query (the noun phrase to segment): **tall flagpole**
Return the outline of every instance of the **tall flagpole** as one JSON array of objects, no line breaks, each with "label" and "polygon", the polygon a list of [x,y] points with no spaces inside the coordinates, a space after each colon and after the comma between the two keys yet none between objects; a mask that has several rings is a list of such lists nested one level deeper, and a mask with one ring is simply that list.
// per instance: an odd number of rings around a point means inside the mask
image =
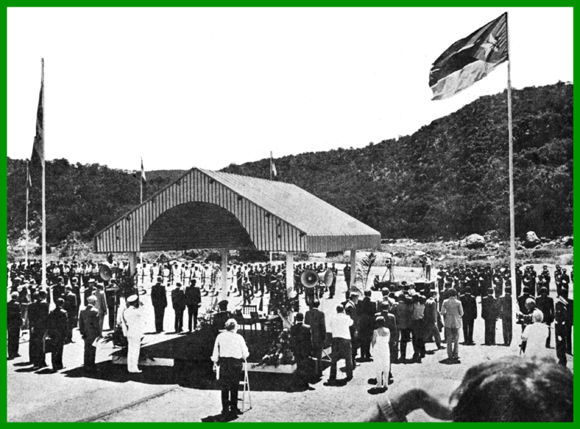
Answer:
[{"label": "tall flagpole", "polygon": [[[512,108],[511,85],[511,61],[509,35],[509,20],[506,11],[506,23],[507,45],[508,52],[507,71],[507,94],[508,116],[508,129],[509,151],[509,188],[510,222],[510,267],[512,294],[512,314],[516,311],[517,307],[516,271],[515,236],[515,211],[513,173],[513,143],[512,120]],[[516,335],[512,335],[512,342],[520,343]],[[512,325],[515,331],[516,324],[514,322]]]},{"label": "tall flagpole", "polygon": [[[273,168],[272,170],[273,158],[273,153],[271,150],[270,155],[270,180],[272,180]],[[273,257],[272,259],[273,254],[271,250],[269,253],[269,261],[271,265]]]},{"label": "tall flagpole", "polygon": [[26,239],[25,246],[25,265],[28,266],[28,249],[29,229],[29,223],[28,219],[29,209],[29,193],[30,183],[29,179],[30,177],[29,166],[29,162],[27,159],[26,168],[26,208],[25,223],[26,221],[25,230],[25,235]]},{"label": "tall flagpole", "polygon": [[[45,185],[46,157],[44,157],[42,169],[42,286],[46,287],[47,283],[46,270],[46,212],[45,189]],[[45,115],[44,78],[44,60],[42,57],[42,65],[41,84],[43,89],[42,92],[42,141],[44,149],[45,147],[46,137],[45,118],[44,120]]]}]

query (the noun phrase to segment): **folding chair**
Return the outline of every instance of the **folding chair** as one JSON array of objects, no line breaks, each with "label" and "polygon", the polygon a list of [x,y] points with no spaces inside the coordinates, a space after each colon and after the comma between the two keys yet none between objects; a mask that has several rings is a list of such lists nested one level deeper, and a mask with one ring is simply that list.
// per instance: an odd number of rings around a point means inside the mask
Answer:
[{"label": "folding chair", "polygon": [[[249,411],[252,407],[250,387],[248,372],[248,365],[247,361],[244,361],[244,379],[240,383],[243,388],[241,401],[242,405],[241,410],[243,414],[246,411],[246,406],[248,403],[249,407],[247,409]],[[247,395],[247,401],[246,398],[246,393]]]}]

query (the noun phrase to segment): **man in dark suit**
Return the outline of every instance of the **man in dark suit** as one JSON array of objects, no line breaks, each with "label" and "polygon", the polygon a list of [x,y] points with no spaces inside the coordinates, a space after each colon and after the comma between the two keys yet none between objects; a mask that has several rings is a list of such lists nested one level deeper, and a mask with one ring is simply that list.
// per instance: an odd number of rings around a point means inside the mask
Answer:
[{"label": "man in dark suit", "polygon": [[358,308],[357,310],[359,318],[359,338],[361,350],[361,361],[371,361],[370,346],[372,340],[374,328],[374,316],[377,311],[376,304],[371,299],[371,290],[365,291],[363,300],[358,303]]},{"label": "man in dark suit", "polygon": [[489,288],[486,296],[482,298],[482,317],[485,322],[485,345],[495,345],[496,324],[497,316],[497,305],[495,297],[493,295],[494,291],[493,288]]},{"label": "man in dark suit", "polygon": [[572,303],[567,299],[568,291],[567,289],[561,288],[555,303],[555,324],[556,356],[560,365],[566,366],[567,362],[567,358],[566,353],[568,332],[571,331],[572,307]]},{"label": "man in dark suit", "polygon": [[55,300],[56,307],[49,315],[47,321],[47,330],[51,345],[51,357],[53,370],[55,372],[64,368],[62,359],[63,357],[63,349],[68,330],[68,319],[67,312],[63,309],[64,301],[61,297]]},{"label": "man in dark suit", "polygon": [[318,377],[322,376],[322,354],[324,343],[326,339],[326,329],[325,314],[318,309],[320,302],[316,301],[311,309],[306,312],[305,317],[305,324],[311,326],[312,340],[312,349],[313,355],[316,359],[316,367],[315,372]]},{"label": "man in dark suit", "polygon": [[348,262],[347,262],[343,270],[343,272],[344,278],[348,289],[350,287],[351,275],[351,268]]},{"label": "man in dark suit", "polygon": [[93,306],[98,298],[92,296],[88,298],[88,305],[80,312],[79,325],[79,330],[84,341],[84,366],[87,371],[92,371],[96,369],[95,359],[96,355],[96,348],[93,346],[94,340],[100,336],[99,319],[99,311]]},{"label": "man in dark suit", "polygon": [[[189,286],[185,290],[185,301],[188,311],[188,328],[189,332],[192,332],[192,326],[194,330],[197,326],[198,311],[201,304],[201,289],[197,285],[195,279],[192,279]],[[193,325],[191,324],[193,319]]]},{"label": "man in dark suit", "polygon": [[345,314],[351,318],[354,324],[350,326],[351,342],[352,360],[353,368],[357,367],[356,366],[356,360],[357,350],[360,344],[359,341],[359,323],[360,321],[358,313],[358,305],[359,295],[356,291],[349,294],[349,297],[344,306]]},{"label": "man in dark suit", "polygon": [[181,287],[183,285],[177,281],[175,289],[171,292],[172,304],[175,315],[175,332],[182,332],[183,326],[183,315],[186,305],[186,301],[185,294]]},{"label": "man in dark suit", "polygon": [[462,317],[463,321],[464,344],[470,345],[474,345],[473,339],[473,335],[474,321],[477,317],[477,308],[476,301],[475,297],[471,293],[471,288],[466,286],[465,290],[465,294],[460,297],[460,300],[462,304],[464,313]]},{"label": "man in dark suit", "polygon": [[542,323],[546,324],[548,327],[548,337],[546,341],[546,348],[549,348],[551,341],[551,325],[554,320],[554,299],[548,296],[548,288],[543,285],[540,289],[540,296],[536,300],[536,306],[543,314],[543,319]]},{"label": "man in dark suit", "polygon": [[511,287],[505,287],[505,295],[499,298],[499,310],[502,321],[502,331],[504,342],[504,346],[510,346],[512,339],[512,329],[513,319],[512,306]]},{"label": "man in dark suit", "polygon": [[65,288],[64,283],[63,285],[64,280],[62,276],[57,277],[57,283],[52,286],[52,289],[53,297],[56,301],[57,298],[63,298],[65,293]]},{"label": "man in dark suit", "polygon": [[49,312],[49,305],[46,300],[46,294],[43,290],[33,295],[33,302],[29,308],[30,339],[29,342],[29,360],[33,365],[33,369],[38,369],[46,367],[44,347],[44,338],[47,327],[47,320]]},{"label": "man in dark suit", "polygon": [[312,335],[310,326],[304,324],[304,315],[301,313],[297,313],[295,317],[295,324],[290,329],[290,346],[296,362],[297,367],[295,372],[297,388],[308,388],[308,366],[309,358],[312,354]]},{"label": "man in dark suit", "polygon": [[163,332],[163,324],[165,309],[167,305],[166,287],[162,284],[163,278],[158,276],[157,283],[151,288],[151,298],[152,304],[154,308],[156,333]]},{"label": "man in dark suit", "polygon": [[68,329],[66,338],[64,343],[69,343],[73,342],[72,337],[72,332],[77,322],[78,308],[76,296],[73,292],[71,286],[67,286],[65,289],[64,304],[63,309],[67,312],[68,320]]},{"label": "man in dark suit", "polygon": [[11,292],[11,299],[7,304],[7,313],[8,343],[8,359],[13,359],[20,356],[18,352],[19,346],[20,331],[22,323],[21,310],[21,306],[18,300],[19,296],[18,292]]}]

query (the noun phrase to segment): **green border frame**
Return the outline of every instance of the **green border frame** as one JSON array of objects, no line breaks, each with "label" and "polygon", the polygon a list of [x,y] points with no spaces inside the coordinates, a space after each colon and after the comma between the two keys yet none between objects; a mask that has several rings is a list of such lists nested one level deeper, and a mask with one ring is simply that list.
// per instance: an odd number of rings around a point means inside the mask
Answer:
[{"label": "green border frame", "polygon": [[[127,0],[120,2],[106,0],[83,2],[67,0],[54,1],[10,1],[0,9],[0,19],[5,27],[2,33],[1,54],[3,65],[1,78],[6,84],[1,86],[1,95],[5,102],[2,108],[5,120],[1,122],[1,131],[5,137],[1,143],[6,156],[7,152],[7,7],[176,7],[333,7],[493,7],[574,7],[574,18],[576,2],[559,0],[550,2],[538,1],[525,2],[520,0],[504,2],[496,1],[480,1],[467,3],[463,0],[447,0],[435,2],[416,0],[409,1],[395,0],[386,1],[374,0],[365,0],[360,2],[341,0],[277,0],[273,1],[257,0],[228,0],[219,2],[210,0],[189,1],[175,0],[165,2],[159,1]],[[6,178],[0,173],[0,197],[3,202],[7,200]],[[0,227],[5,235],[7,232],[7,220],[6,205],[0,212]],[[0,314],[1,320],[6,323],[6,296],[1,298]],[[0,160],[1,173],[6,173],[7,159],[5,155]],[[7,407],[3,407],[0,417],[0,422],[7,422]],[[530,423],[512,423],[509,428],[516,427],[529,428]],[[579,123],[575,114],[574,123],[574,137],[580,136],[580,132],[576,131]],[[574,232],[580,229],[576,227],[580,217],[575,211],[573,218],[574,222]],[[330,423],[336,425],[352,427],[363,423]],[[474,423],[453,423],[458,427],[473,427]],[[6,248],[0,248],[1,260],[6,261]],[[305,423],[277,423],[276,426],[289,426]],[[2,372],[1,377],[3,385],[7,385],[6,372]],[[578,175],[574,173],[574,187],[580,182]],[[576,417],[580,408],[575,400],[574,411]],[[562,423],[557,427],[572,427],[573,423]],[[574,56],[577,58],[578,44],[574,43]],[[6,393],[2,390],[3,403],[7,405]],[[325,423],[306,423],[310,428]],[[6,343],[6,331],[2,330],[2,341]],[[36,423],[18,423],[22,428]],[[45,426],[57,427],[57,423],[44,423]],[[576,377],[574,387],[577,392],[579,383]],[[580,158],[575,150],[574,157],[575,163]],[[577,311],[575,319],[577,326],[580,318]],[[251,426],[264,425],[259,423],[245,423]],[[574,41],[576,42],[580,39],[574,31]],[[580,93],[576,87],[574,91],[574,98]],[[143,423],[120,423],[124,425],[134,425]],[[538,52],[538,61],[542,60],[541,52]],[[574,205],[578,203],[578,198],[574,196]],[[578,27],[575,18],[574,20],[574,30]],[[329,404],[329,406],[339,406],[344,404]],[[537,427],[543,423],[530,424]],[[147,423],[150,425],[154,424],[160,426],[160,423]],[[579,73],[575,70],[574,77]],[[539,34],[541,38],[541,28]]]}]

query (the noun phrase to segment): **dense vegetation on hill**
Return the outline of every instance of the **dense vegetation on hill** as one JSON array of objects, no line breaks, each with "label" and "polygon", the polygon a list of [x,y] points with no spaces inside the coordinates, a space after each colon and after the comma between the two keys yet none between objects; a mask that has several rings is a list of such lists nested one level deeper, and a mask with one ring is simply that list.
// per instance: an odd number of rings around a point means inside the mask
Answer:
[{"label": "dense vegetation on hill", "polygon": [[[298,185],[380,231],[384,237],[427,239],[438,237],[450,238],[495,229],[505,237],[509,230],[508,151],[506,93],[481,98],[452,114],[423,127],[412,135],[369,145],[361,149],[341,149],[283,157],[275,160],[280,180]],[[517,236],[532,230],[543,236],[572,234],[573,118],[573,85],[560,83],[555,85],[513,91],[515,188]],[[51,244],[65,239],[71,231],[79,231],[82,239],[91,239],[93,235],[139,202],[139,180],[129,171],[116,170],[96,164],[72,164],[64,159],[47,162],[47,238]],[[8,187],[7,210],[8,238],[17,238],[25,224],[25,161],[8,159]],[[181,175],[183,171],[167,170],[147,172],[146,198],[156,192]],[[40,180],[38,168],[33,166],[30,213],[33,235],[38,232],[40,207]],[[269,174],[269,159],[226,167],[225,172],[268,178]]]}]

